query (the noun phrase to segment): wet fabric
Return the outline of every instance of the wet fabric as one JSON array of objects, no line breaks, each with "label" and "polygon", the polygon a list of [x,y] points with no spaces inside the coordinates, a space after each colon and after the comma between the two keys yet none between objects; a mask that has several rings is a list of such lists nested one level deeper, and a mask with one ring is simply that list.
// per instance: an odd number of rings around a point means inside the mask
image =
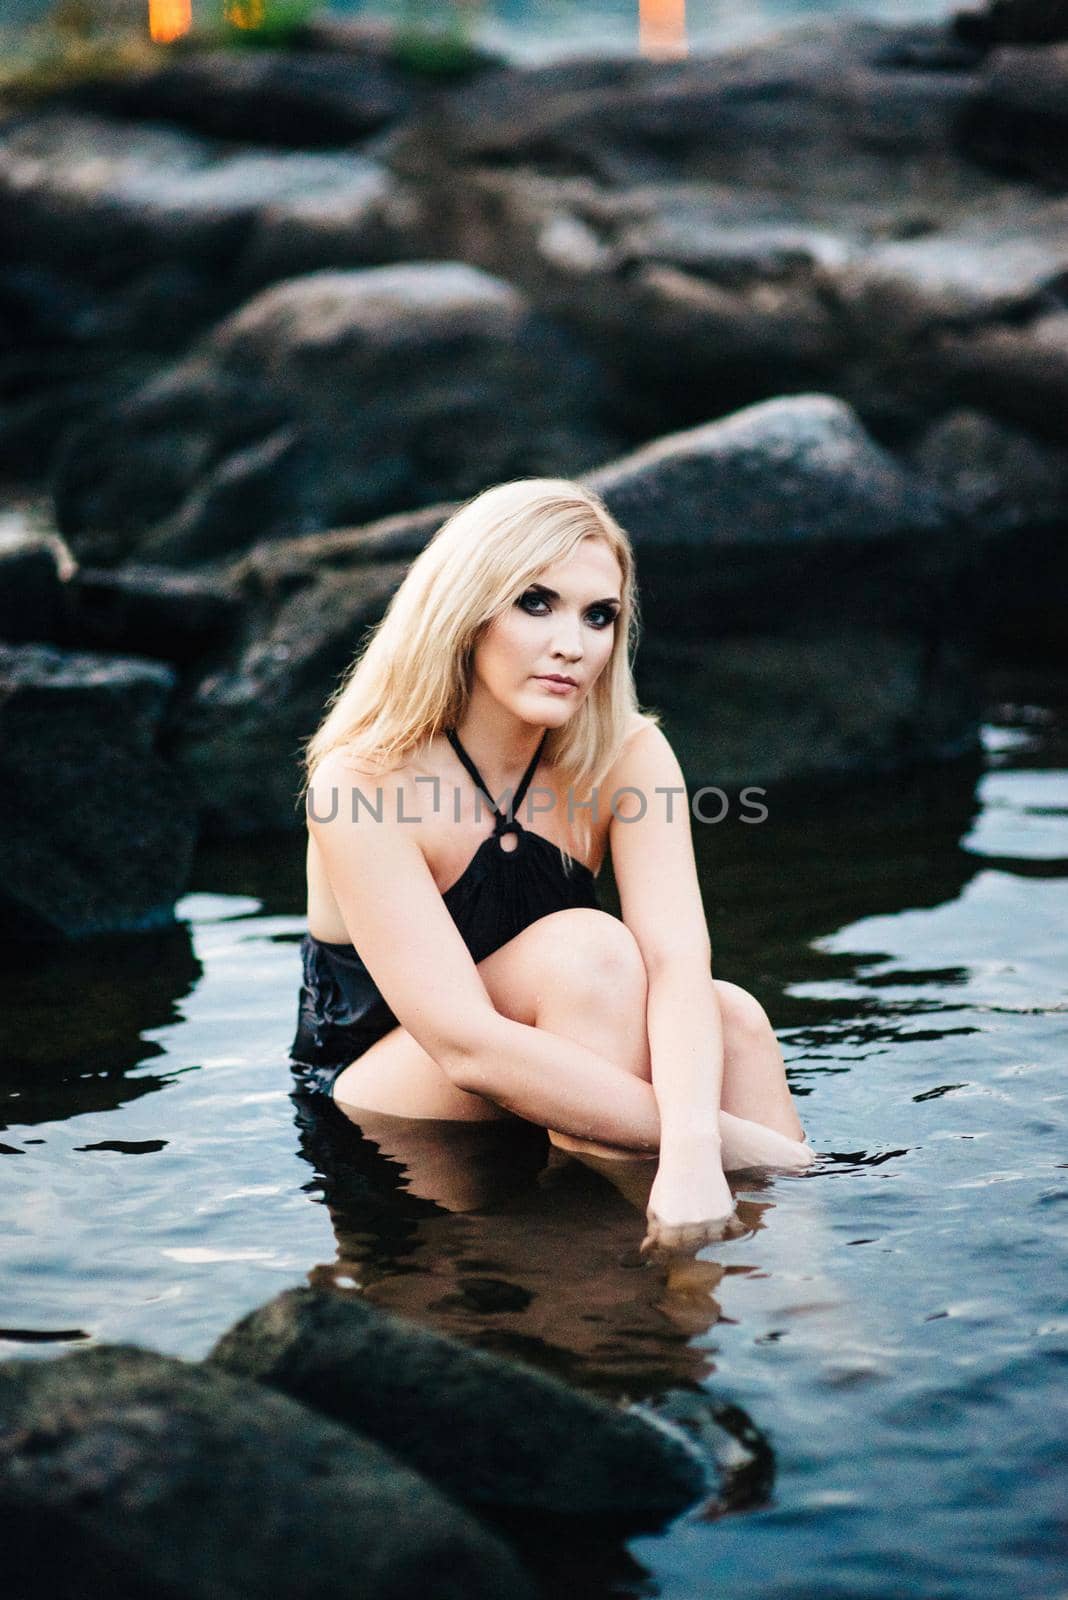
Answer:
[{"label": "wet fabric", "polygon": [[[476,851],[464,872],[442,897],[476,965],[539,918],[563,909],[583,907],[600,908],[594,875],[586,865],[569,856],[566,871],[557,845],[519,822],[518,813],[538,763],[547,735],[543,737],[506,812],[498,810],[476,767],[453,730],[445,730],[454,751],[491,807],[495,827]],[[298,1028],[290,1051],[294,1067],[304,1088],[329,1094],[340,1071],[398,1024],[353,945],[323,941],[308,933],[301,943],[303,977],[298,1010]],[[508,832],[516,837],[514,847],[504,847],[500,841]]]}]

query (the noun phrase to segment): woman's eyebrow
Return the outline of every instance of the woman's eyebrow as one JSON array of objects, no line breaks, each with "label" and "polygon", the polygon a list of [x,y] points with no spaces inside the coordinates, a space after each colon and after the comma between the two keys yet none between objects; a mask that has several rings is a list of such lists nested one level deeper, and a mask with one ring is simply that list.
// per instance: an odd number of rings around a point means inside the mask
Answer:
[{"label": "woman's eyebrow", "polygon": [[[528,591],[535,591],[547,598],[553,600],[559,600],[561,597],[558,592],[545,585],[537,583],[528,584]],[[592,605],[608,605],[619,606],[621,603],[619,597],[609,596],[588,603]]]}]

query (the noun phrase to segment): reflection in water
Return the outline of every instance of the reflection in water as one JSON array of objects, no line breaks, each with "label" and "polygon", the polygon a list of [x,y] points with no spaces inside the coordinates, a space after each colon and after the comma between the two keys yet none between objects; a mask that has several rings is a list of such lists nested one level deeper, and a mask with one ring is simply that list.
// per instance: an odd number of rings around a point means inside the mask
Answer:
[{"label": "reflection in water", "polygon": [[163,1045],[144,1039],[146,1032],[178,1021],[177,1002],[191,991],[203,970],[193,951],[189,927],[179,925],[163,930],[96,940],[70,946],[5,945],[0,962],[0,1015],[3,1019],[0,1056],[5,1114],[19,1125],[33,1125],[114,1109],[163,1088],[167,1080],[163,1075],[126,1076],[132,1070],[165,1053]]},{"label": "reflection in water", "polygon": [[[723,1280],[755,1271],[738,1257],[739,1249],[766,1226],[775,1179],[758,1174],[736,1175],[738,1232],[731,1240],[693,1252],[643,1257],[639,1250],[654,1162],[587,1162],[552,1147],[541,1129],[523,1122],[458,1123],[367,1115],[361,1132],[330,1100],[297,1091],[294,1097],[303,1154],[317,1172],[315,1183],[331,1216],[338,1258],[311,1271],[312,1284],[359,1291],[375,1304],[481,1348],[521,1359],[585,1388],[634,1401],[659,1399],[669,1391],[697,1389],[715,1369],[713,1331],[724,1316],[719,1297]],[[826,1310],[842,1300],[824,1267],[831,1249],[815,1202],[807,1208],[803,1257],[808,1301]],[[856,1337],[859,1324],[840,1328],[842,1338]]]},{"label": "reflection in water", "polygon": [[[700,1382],[713,1368],[710,1354],[689,1342],[713,1328],[721,1313],[713,1294],[725,1271],[716,1261],[689,1258],[652,1262],[639,1256],[644,1207],[654,1163],[605,1163],[630,1170],[637,1183],[626,1197],[616,1182],[549,1145],[543,1130],[521,1121],[464,1124],[369,1116],[360,1132],[331,1102],[296,1094],[302,1152],[315,1168],[337,1241],[337,1262],[314,1269],[311,1281],[359,1287],[374,1303],[483,1348],[517,1356],[580,1385],[636,1399]],[[762,1227],[766,1203],[741,1200],[738,1216],[749,1234]]]}]

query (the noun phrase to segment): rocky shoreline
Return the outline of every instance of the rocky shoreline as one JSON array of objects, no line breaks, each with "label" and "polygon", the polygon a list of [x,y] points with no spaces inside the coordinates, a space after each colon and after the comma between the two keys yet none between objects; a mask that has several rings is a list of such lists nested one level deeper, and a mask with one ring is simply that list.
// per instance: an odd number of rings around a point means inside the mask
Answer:
[{"label": "rocky shoreline", "polygon": [[666,716],[690,782],[735,785],[847,778],[965,756],[977,748],[982,672],[989,660],[1062,661],[1068,472],[1068,169],[1063,167],[1068,51],[1051,9],[1017,3],[945,27],[840,24],[743,50],[675,63],[582,61],[528,68],[477,60],[461,81],[434,83],[400,68],[371,33],[335,22],[309,28],[298,48],[247,55],[186,51],[159,70],[81,85],[0,121],[0,469],[10,485],[48,497],[56,533],[9,528],[0,539],[0,934],[54,938],[155,926],[172,916],[196,838],[299,827],[297,753],[337,676],[451,503],[502,477],[557,471],[595,483],[635,539],[644,602],[638,692]]},{"label": "rocky shoreline", "polygon": [[271,1594],[281,1600],[328,1592],[377,1594],[395,1600],[422,1595],[524,1599],[546,1592],[537,1579],[549,1545],[575,1536],[614,1548],[626,1537],[659,1528],[701,1499],[715,1508],[749,1460],[745,1447],[715,1423],[712,1402],[673,1422],[644,1407],[609,1406],[525,1365],[468,1347],[375,1310],[361,1298],[303,1288],[282,1294],[224,1335],[206,1362],[189,1363],[130,1346],[98,1346],[51,1361],[0,1364],[0,1512],[5,1524],[5,1574],[11,1593],[79,1600],[92,1593],[133,1600],[151,1593],[200,1599]]}]

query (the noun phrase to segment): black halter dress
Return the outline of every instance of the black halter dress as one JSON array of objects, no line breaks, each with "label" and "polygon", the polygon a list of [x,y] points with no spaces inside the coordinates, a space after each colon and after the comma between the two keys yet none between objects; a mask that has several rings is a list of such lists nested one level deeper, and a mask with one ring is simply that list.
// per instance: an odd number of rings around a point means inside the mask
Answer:
[{"label": "black halter dress", "polygon": [[[495,828],[479,847],[463,873],[442,897],[476,965],[540,917],[571,907],[600,908],[594,875],[585,864],[568,855],[566,870],[558,846],[518,821],[517,814],[541,756],[545,734],[505,814],[497,809],[478,770],[452,729],[446,731],[454,751],[491,807]],[[304,1089],[330,1095],[339,1072],[398,1024],[352,943],[325,942],[308,933],[302,941],[303,981],[300,994],[297,1032],[291,1048],[292,1065]],[[515,846],[507,850],[501,842],[506,832],[515,835]]]}]

